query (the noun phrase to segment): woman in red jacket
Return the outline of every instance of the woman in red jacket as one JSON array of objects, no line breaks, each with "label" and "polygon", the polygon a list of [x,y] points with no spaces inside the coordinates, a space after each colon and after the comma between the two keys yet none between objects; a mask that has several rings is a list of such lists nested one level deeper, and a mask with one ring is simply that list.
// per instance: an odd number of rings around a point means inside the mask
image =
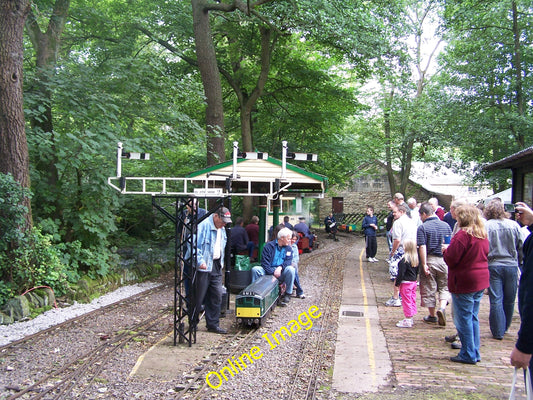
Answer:
[{"label": "woman in red jacket", "polygon": [[454,322],[463,346],[458,355],[450,358],[451,361],[468,364],[475,364],[481,360],[479,351],[480,345],[480,338],[478,314],[484,289],[489,288],[489,278],[488,261],[489,243],[482,219],[478,209],[471,205],[464,205],[456,209],[457,222],[461,228],[453,238],[449,246],[443,246],[444,259],[448,267],[448,289],[452,295],[454,318]]}]

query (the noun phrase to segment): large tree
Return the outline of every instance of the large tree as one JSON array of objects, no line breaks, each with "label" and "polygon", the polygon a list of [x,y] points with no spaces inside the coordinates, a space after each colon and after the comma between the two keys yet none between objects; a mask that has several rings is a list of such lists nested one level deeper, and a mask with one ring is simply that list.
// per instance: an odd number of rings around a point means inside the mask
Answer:
[{"label": "large tree", "polygon": [[[505,2],[492,0],[488,1],[446,1],[445,21],[449,32],[449,43],[442,57],[443,71],[440,82],[440,94],[442,98],[442,114],[446,116],[446,131],[454,148],[457,164],[461,167],[461,160],[474,160],[479,163],[491,162],[502,158],[532,144],[533,111],[530,101],[533,95],[533,83],[530,72],[533,64],[532,10],[533,2],[529,0],[523,1],[510,0]],[[503,188],[507,182],[500,180],[495,181],[495,191]]]},{"label": "large tree", "polygon": [[[0,3],[0,58],[0,172],[5,174],[10,173],[23,187],[30,188],[29,161],[23,106],[23,38],[24,24],[29,8],[29,0],[5,0]],[[26,218],[28,228],[32,225],[31,207],[28,199],[26,204],[28,211]]]}]

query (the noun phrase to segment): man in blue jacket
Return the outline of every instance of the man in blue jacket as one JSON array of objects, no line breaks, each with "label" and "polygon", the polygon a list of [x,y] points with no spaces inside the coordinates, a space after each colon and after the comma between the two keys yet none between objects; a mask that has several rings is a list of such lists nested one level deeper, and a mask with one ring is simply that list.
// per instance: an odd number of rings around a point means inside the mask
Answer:
[{"label": "man in blue jacket", "polygon": [[197,263],[196,267],[197,271],[194,284],[195,292],[195,302],[193,316],[193,321],[197,320],[200,308],[204,305],[205,309],[205,318],[208,331],[221,334],[228,333],[224,329],[219,326],[220,310],[222,298],[222,269],[224,265],[224,259],[227,237],[225,229],[225,225],[232,222],[230,212],[226,207],[221,207],[214,213],[200,223],[197,229]]},{"label": "man in blue jacket", "polygon": [[[512,351],[510,359],[513,366],[526,369],[529,365],[529,371],[533,381],[533,360],[532,356],[533,350],[533,237],[531,233],[524,242],[523,250],[524,254],[524,263],[518,290],[518,302],[521,321],[518,337],[515,347]],[[533,231],[533,211],[525,203],[519,202],[516,205],[516,217],[519,222]]]},{"label": "man in blue jacket", "polygon": [[289,302],[293,290],[295,275],[295,269],[292,265],[292,258],[293,258],[291,245],[292,231],[287,228],[282,228],[278,233],[276,239],[266,243],[263,248],[261,258],[261,266],[256,266],[252,268],[252,282],[264,275],[274,275],[278,280],[286,285],[286,291],[281,302],[281,306],[286,306]]}]

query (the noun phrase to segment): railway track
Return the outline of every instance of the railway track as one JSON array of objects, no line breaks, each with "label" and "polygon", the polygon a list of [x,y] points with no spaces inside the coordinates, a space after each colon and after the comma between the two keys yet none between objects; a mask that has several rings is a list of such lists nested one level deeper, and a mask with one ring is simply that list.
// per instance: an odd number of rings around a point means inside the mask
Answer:
[{"label": "railway track", "polygon": [[[106,364],[116,351],[124,347],[153,328],[163,319],[171,315],[172,309],[166,308],[155,315],[133,326],[128,330],[119,333],[114,337],[107,340],[95,348],[90,349],[81,356],[76,357],[67,362],[60,368],[46,375],[31,385],[7,398],[13,400],[21,398],[28,398],[33,400],[44,399],[51,399],[58,400],[74,397],[83,398],[92,382],[100,375]],[[30,393],[30,397],[24,396]]]},{"label": "railway track", "polygon": [[14,378],[8,383],[3,385],[6,391],[0,393],[1,399],[47,399],[92,398],[88,391],[119,350],[123,350],[133,343],[154,344],[171,329],[172,308],[167,306],[154,308],[153,304],[163,298],[171,299],[170,295],[171,285],[160,285],[59,324],[3,346],[0,349],[0,361]]},{"label": "railway track", "polygon": [[[320,399],[321,387],[329,378],[328,372],[331,368],[334,349],[330,347],[336,338],[336,330],[331,328],[336,326],[342,290],[342,264],[353,245],[351,241],[344,245],[336,242],[334,251],[320,249],[304,256],[300,265],[300,274],[307,274],[308,279],[313,276],[317,286],[321,288],[320,295],[307,302],[297,299],[292,300],[288,307],[276,310],[261,328],[249,330],[239,330],[233,335],[220,338],[211,353],[208,360],[204,359],[195,369],[194,376],[190,376],[188,382],[180,386],[180,391],[175,398],[180,399],[239,399],[242,388],[251,384],[257,388],[257,398],[271,398],[263,389],[270,384],[281,388],[273,396],[282,399]],[[260,346],[265,356],[253,368],[268,370],[274,368],[278,371],[278,375],[275,381],[253,378],[258,372],[249,368],[239,371],[233,376],[229,376],[227,381],[220,381],[220,387],[214,388],[209,386],[206,377],[209,371],[220,371],[232,357],[236,358],[253,346]],[[282,343],[273,342],[276,349],[272,350],[265,346],[265,335],[271,335],[279,329],[280,317],[294,317],[310,305],[315,305],[322,313],[310,330],[297,333]],[[269,358],[287,360],[287,368],[280,368],[279,362]],[[219,382],[217,378],[213,378],[216,387]]]},{"label": "railway track", "polygon": [[136,301],[140,298],[168,289],[171,285],[164,284],[138,293],[129,297],[107,305],[81,315],[62,322],[20,339],[11,342],[0,347],[0,354],[4,353],[9,350],[25,344],[31,341],[44,337],[50,333],[62,329],[66,329],[72,326],[80,323],[99,314],[104,314],[123,306]]},{"label": "railway track", "polygon": [[[339,263],[343,262],[351,246],[343,246],[330,254],[326,263],[327,267],[323,277],[323,287],[328,289],[323,290],[318,304],[322,313],[320,326],[305,337],[301,344],[300,353],[302,357],[298,358],[298,363],[295,370],[287,400],[298,399],[315,399],[319,390],[319,385],[323,382],[324,374],[331,366],[331,361],[326,358],[329,349],[327,349],[328,343],[334,342],[335,336],[331,338],[327,337],[333,332],[327,328],[336,324],[342,289],[342,276],[335,272],[343,270]],[[310,264],[315,260],[309,259],[306,264]],[[316,256],[317,260],[324,257]]]}]

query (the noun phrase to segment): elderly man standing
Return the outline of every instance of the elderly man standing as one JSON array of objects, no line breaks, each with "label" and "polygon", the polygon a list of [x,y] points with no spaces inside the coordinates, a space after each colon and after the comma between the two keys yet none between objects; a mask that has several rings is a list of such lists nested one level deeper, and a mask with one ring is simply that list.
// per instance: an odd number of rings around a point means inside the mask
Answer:
[{"label": "elderly man standing", "polygon": [[419,215],[419,209],[417,201],[415,198],[412,197],[407,200],[407,206],[409,207],[410,211],[410,215],[417,227],[421,225],[423,223],[422,222]]},{"label": "elderly man standing", "polygon": [[438,199],[434,197],[428,200],[428,202],[432,207],[436,216],[441,220],[443,220],[446,213],[443,207],[439,205]]},{"label": "elderly man standing", "polygon": [[221,334],[228,332],[219,326],[220,311],[222,298],[222,269],[224,265],[224,259],[227,237],[225,229],[225,225],[232,222],[230,212],[226,207],[221,207],[214,213],[200,223],[197,229],[197,272],[193,283],[195,291],[194,299],[195,303],[192,320],[195,325],[197,322],[199,313],[203,304],[205,307],[205,314],[207,329],[210,332]]},{"label": "elderly man standing", "polygon": [[[442,326],[446,325],[445,309],[450,297],[448,289],[448,268],[443,258],[442,245],[446,236],[451,238],[452,232],[448,224],[442,221],[437,217],[431,204],[428,202],[422,204],[419,211],[420,217],[423,223],[417,230],[417,245],[419,246],[420,274],[420,282],[421,306],[428,308],[429,315],[423,318],[424,322],[429,323],[437,323]],[[439,295],[439,307],[437,310],[437,292]]]},{"label": "elderly man standing", "polygon": [[281,306],[286,306],[290,301],[293,290],[294,282],[296,271],[292,264],[293,257],[292,252],[291,241],[293,232],[286,227],[279,230],[277,235],[277,239],[267,242],[263,248],[261,258],[261,266],[256,266],[252,268],[252,282],[264,275],[274,275],[280,282],[285,284],[286,290],[281,302]]},{"label": "elderly man standing", "polygon": [[393,283],[393,296],[384,305],[389,306],[399,307],[402,305],[401,300],[399,297],[399,286],[394,285],[398,272],[398,264],[404,254],[403,243],[407,240],[416,241],[416,226],[412,219],[407,214],[408,207],[404,205],[400,205],[393,209],[393,213],[395,218],[391,231],[392,241],[392,248],[390,253],[389,270],[390,279]]},{"label": "elderly man standing", "polygon": [[405,201],[402,193],[395,193],[393,197],[393,200],[397,207],[398,206],[403,205],[406,209],[406,213],[408,217],[411,217],[411,209]]}]

